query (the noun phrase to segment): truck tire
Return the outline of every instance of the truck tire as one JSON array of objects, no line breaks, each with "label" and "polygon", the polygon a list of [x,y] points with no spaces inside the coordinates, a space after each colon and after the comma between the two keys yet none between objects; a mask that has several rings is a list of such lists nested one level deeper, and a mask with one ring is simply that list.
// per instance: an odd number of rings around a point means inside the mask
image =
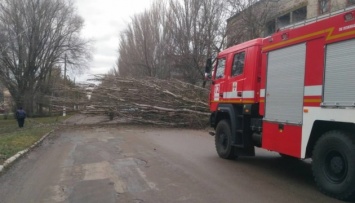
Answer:
[{"label": "truck tire", "polygon": [[223,120],[219,122],[216,128],[215,143],[216,149],[219,156],[220,157],[226,159],[232,159],[236,158],[235,154],[234,153],[234,148],[232,145],[232,138],[230,126],[229,122],[227,120]]},{"label": "truck tire", "polygon": [[319,138],[314,148],[313,153],[312,169],[314,178],[317,185],[321,192],[341,200],[349,200],[355,197],[355,138],[346,132],[340,131],[329,131]]}]

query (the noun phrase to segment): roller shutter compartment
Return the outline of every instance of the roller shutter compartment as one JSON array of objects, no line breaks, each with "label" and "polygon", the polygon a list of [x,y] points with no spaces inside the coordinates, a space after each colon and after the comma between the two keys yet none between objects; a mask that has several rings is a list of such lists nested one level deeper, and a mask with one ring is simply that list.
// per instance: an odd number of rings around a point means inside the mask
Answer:
[{"label": "roller shutter compartment", "polygon": [[265,120],[267,121],[288,123],[297,124],[302,124],[304,88],[304,83],[306,52],[306,43],[300,44],[272,51],[268,54],[267,77],[266,98],[266,103]]},{"label": "roller shutter compartment", "polygon": [[342,107],[351,106],[355,106],[355,39],[340,42],[327,45],[326,51],[324,91],[323,106],[344,106]]}]

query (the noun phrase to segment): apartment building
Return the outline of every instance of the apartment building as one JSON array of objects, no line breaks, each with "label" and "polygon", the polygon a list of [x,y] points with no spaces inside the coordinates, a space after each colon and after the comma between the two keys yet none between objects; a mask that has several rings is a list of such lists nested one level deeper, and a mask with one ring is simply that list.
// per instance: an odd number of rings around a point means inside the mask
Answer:
[{"label": "apartment building", "polygon": [[259,0],[252,4],[248,7],[227,20],[227,47],[258,37],[265,37],[273,33],[279,29],[288,25],[303,21],[307,19],[328,14],[334,11],[340,10],[348,7],[355,6],[355,0]]}]

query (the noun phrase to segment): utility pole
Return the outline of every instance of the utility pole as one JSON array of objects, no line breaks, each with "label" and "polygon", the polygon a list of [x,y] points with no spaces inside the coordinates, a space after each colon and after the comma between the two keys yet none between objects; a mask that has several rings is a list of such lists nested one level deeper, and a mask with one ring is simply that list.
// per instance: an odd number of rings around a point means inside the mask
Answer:
[{"label": "utility pole", "polygon": [[66,108],[65,104],[66,96],[66,74],[67,58],[67,54],[65,54],[64,63],[64,98],[63,113],[63,117],[67,116],[66,115]]},{"label": "utility pole", "polygon": [[75,87],[74,92],[74,110],[78,110],[77,99],[76,83],[76,81],[75,76],[74,78],[74,89]]}]

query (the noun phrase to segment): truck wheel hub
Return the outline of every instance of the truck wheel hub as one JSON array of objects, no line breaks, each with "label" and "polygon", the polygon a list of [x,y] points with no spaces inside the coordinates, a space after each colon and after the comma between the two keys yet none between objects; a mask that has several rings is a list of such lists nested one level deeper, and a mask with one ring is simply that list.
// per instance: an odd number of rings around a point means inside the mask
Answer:
[{"label": "truck wheel hub", "polygon": [[347,172],[347,166],[343,156],[338,152],[334,151],[331,151],[326,157],[326,163],[325,172],[328,178],[332,181],[336,183],[340,183],[341,182],[345,179]]}]

